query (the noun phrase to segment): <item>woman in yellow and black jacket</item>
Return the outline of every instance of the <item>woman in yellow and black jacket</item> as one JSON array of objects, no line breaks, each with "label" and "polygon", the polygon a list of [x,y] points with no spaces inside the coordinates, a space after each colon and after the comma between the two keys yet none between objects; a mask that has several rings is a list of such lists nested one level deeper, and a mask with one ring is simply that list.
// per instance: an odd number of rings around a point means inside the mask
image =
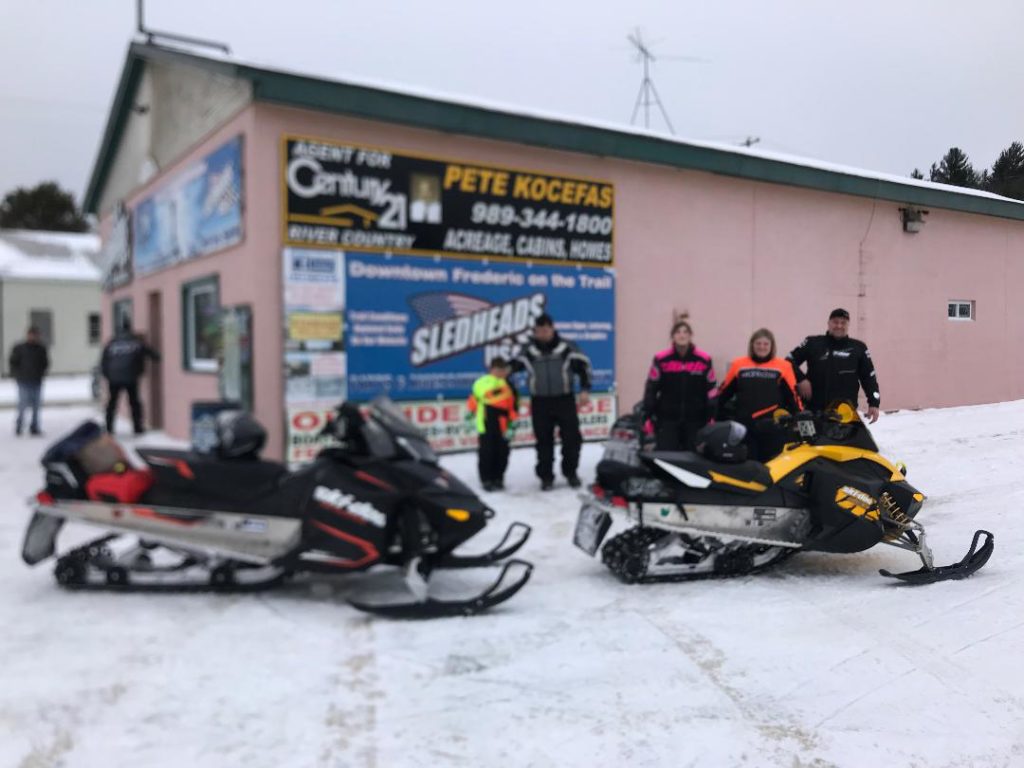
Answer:
[{"label": "woman in yellow and black jacket", "polygon": [[514,387],[508,380],[510,365],[503,357],[493,357],[489,366],[489,372],[475,381],[467,403],[470,413],[474,414],[478,435],[478,470],[482,486],[485,491],[504,490],[503,478],[508,462],[510,449],[506,435],[517,414],[518,404],[518,395]]},{"label": "woman in yellow and black jacket", "polygon": [[719,418],[732,417],[747,427],[747,442],[751,458],[765,462],[782,451],[785,437],[774,423],[773,414],[780,407],[794,413],[803,408],[796,390],[796,378],[790,361],[776,357],[776,345],[774,336],[770,330],[763,328],[753,332],[748,347],[748,356],[733,361],[726,375],[719,393],[718,412]]}]

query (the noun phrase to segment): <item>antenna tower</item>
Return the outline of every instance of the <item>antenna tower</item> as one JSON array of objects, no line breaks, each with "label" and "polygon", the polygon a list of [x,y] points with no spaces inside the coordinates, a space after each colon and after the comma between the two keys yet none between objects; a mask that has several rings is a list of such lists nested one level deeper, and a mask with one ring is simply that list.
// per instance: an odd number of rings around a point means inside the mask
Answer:
[{"label": "antenna tower", "polygon": [[652,104],[657,106],[670,132],[674,136],[675,132],[670,119],[662,103],[650,74],[650,64],[657,59],[647,44],[643,39],[639,30],[635,30],[626,37],[635,48],[643,63],[643,77],[630,122],[632,126],[642,105],[644,110],[644,128],[650,128],[650,108]]}]

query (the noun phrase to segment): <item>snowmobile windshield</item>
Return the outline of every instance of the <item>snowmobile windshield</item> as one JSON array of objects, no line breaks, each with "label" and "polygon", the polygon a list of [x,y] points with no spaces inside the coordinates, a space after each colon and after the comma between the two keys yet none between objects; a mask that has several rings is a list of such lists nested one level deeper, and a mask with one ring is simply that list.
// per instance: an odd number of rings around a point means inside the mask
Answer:
[{"label": "snowmobile windshield", "polygon": [[817,420],[817,433],[816,444],[834,444],[860,448],[871,451],[877,452],[878,448],[854,404],[843,400],[836,400],[829,404]]},{"label": "snowmobile windshield", "polygon": [[369,408],[370,419],[364,430],[373,455],[380,455],[374,448],[374,440],[372,423],[386,431],[387,435],[413,459],[430,463],[437,463],[436,455],[430,446],[425,433],[407,419],[401,409],[391,400],[383,395],[372,401]]}]

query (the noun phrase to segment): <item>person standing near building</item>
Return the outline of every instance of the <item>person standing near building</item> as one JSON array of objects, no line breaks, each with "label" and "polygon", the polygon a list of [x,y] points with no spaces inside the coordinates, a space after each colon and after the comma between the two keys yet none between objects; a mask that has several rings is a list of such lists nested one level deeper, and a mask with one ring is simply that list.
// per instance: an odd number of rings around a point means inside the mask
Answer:
[{"label": "person standing near building", "polygon": [[129,321],[126,318],[117,334],[104,348],[101,360],[101,372],[108,383],[108,400],[106,408],[106,426],[108,433],[113,433],[118,401],[122,391],[127,393],[130,405],[135,435],[144,433],[142,404],[139,398],[138,382],[144,371],[146,357],[159,362],[160,355],[147,345],[133,332]]},{"label": "person standing near building", "polygon": [[656,354],[649,370],[644,392],[643,411],[654,423],[657,450],[675,451],[694,450],[697,431],[714,416],[717,393],[716,379],[711,357],[692,343],[692,329],[685,314],[674,322],[670,335],[673,346]]},{"label": "person standing near building", "polygon": [[[879,419],[880,394],[874,367],[869,351],[863,342],[848,336],[850,314],[845,309],[837,308],[829,314],[827,334],[808,337],[788,355],[796,374],[798,392],[810,409],[816,411],[824,410],[833,400],[842,399],[857,405],[859,389],[863,388],[868,406],[867,415],[871,424]],[[806,375],[799,367],[807,363]]]},{"label": "person standing near building", "polygon": [[478,436],[478,472],[484,491],[504,490],[504,474],[507,467],[510,452],[507,434],[518,413],[518,398],[516,390],[508,380],[511,367],[505,359],[499,356],[492,358],[487,373],[475,381],[467,403],[470,413],[474,414]]},{"label": "person standing near building", "polygon": [[561,471],[571,488],[580,488],[581,482],[577,474],[582,440],[577,411],[577,401],[574,392],[574,377],[579,381],[579,405],[588,404],[591,381],[591,366],[589,360],[574,343],[561,337],[555,329],[553,320],[549,314],[543,313],[535,319],[533,338],[512,362],[512,371],[526,371],[531,399],[531,412],[537,452],[536,474],[540,478],[542,490],[551,490],[554,484],[554,434],[557,426],[562,444]]},{"label": "person standing near building", "polygon": [[718,399],[718,419],[730,415],[747,429],[746,443],[750,449],[749,458],[766,461],[779,454],[784,447],[785,437],[772,417],[776,409],[783,408],[794,414],[803,408],[796,390],[796,379],[790,361],[776,357],[775,337],[769,329],[761,328],[753,333],[748,344],[748,356],[734,360],[723,380]]},{"label": "person standing near building", "polygon": [[33,326],[28,328],[25,341],[14,346],[9,357],[9,366],[11,375],[16,381],[18,396],[15,434],[21,436],[23,427],[25,410],[31,410],[29,430],[32,435],[42,435],[39,420],[39,412],[41,405],[42,381],[49,367],[49,359],[46,347],[42,344],[38,329]]}]

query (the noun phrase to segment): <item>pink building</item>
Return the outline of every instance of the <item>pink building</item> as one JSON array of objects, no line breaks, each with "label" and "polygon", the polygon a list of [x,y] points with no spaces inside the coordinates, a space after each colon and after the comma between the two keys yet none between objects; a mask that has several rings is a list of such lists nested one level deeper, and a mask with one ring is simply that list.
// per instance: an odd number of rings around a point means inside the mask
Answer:
[{"label": "pink building", "polygon": [[[188,435],[192,402],[247,397],[270,433],[269,455],[292,452],[308,423],[296,428],[294,402],[323,403],[338,395],[331,382],[351,378],[340,394],[374,380],[356,329],[364,323],[368,340],[398,320],[392,310],[351,312],[363,289],[344,284],[346,250],[413,259],[387,261],[406,284],[431,270],[489,269],[476,283],[538,275],[548,268],[555,283],[575,269],[578,292],[614,269],[614,289],[592,301],[613,303],[614,333],[607,333],[611,397],[624,409],[639,398],[650,355],[666,344],[674,311],[688,310],[698,344],[712,353],[720,375],[760,325],[773,329],[784,352],[823,328],[833,306],[851,311],[851,334],[868,342],[878,371],[883,409],[981,403],[1024,398],[1024,315],[1010,310],[1024,281],[1024,204],[989,194],[732,147],[692,143],[631,130],[515,112],[239,64],[146,45],[131,46],[84,203],[97,214],[114,268],[104,310],[105,337],[117,313],[128,313],[164,356],[143,387],[150,421],[178,437]],[[289,284],[295,254],[326,254],[316,269],[338,269],[337,282]],[[389,177],[408,166],[412,198],[387,233]],[[478,229],[449,229],[432,252],[430,234],[461,204]],[[245,308],[226,347],[219,312],[224,308]],[[582,340],[604,321],[589,316],[578,324]],[[544,209],[548,223],[523,220],[523,207],[532,200],[531,215]],[[339,205],[303,208],[328,193],[338,195]],[[582,232],[580,240],[551,235],[557,230]]]}]

